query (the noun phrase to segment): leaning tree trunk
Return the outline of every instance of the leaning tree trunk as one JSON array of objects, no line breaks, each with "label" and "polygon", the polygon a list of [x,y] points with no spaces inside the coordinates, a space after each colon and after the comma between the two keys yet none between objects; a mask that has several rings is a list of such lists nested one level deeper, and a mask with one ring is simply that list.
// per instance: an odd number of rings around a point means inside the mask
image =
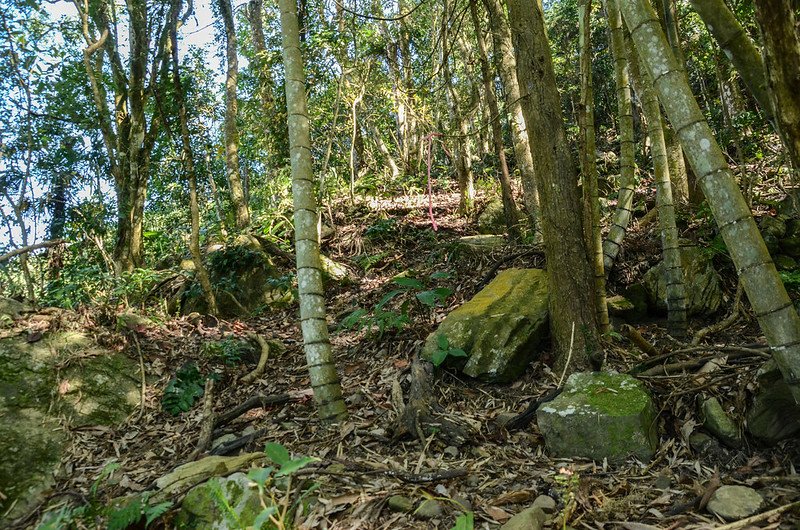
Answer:
[{"label": "leaning tree trunk", "polygon": [[317,226],[317,206],[312,165],[309,119],[307,110],[304,68],[300,46],[300,34],[295,0],[279,0],[285,74],[285,86],[292,172],[292,190],[294,206],[294,221],[300,320],[309,374],[319,414],[323,420],[336,420],[345,418],[347,414],[339,378],[334,363],[328,332]]},{"label": "leaning tree trunk", "polygon": [[492,136],[494,150],[499,162],[500,169],[499,176],[505,221],[509,235],[512,239],[518,239],[519,235],[517,224],[517,208],[514,200],[509,171],[506,159],[497,101],[492,80],[485,44],[477,9],[477,0],[470,0],[469,4],[472,21],[474,26],[484,92],[490,115],[489,120],[491,124]]},{"label": "leaning tree trunk", "polygon": [[661,102],[678,136],[696,175],[736,267],[741,281],[778,365],[796,401],[800,403],[800,318],[788,296],[758,229],[720,149],[671,51],[654,12],[647,0],[621,0],[621,9],[637,50],[652,77]]},{"label": "leaning tree trunk", "polygon": [[[687,324],[687,303],[683,268],[681,260],[678,230],[676,224],[675,212],[661,110],[652,82],[645,68],[640,69],[638,56],[634,50],[626,47],[630,61],[630,71],[634,86],[642,101],[654,170],[656,189],[656,208],[661,235],[662,253],[666,283],[666,302],[668,314],[668,327],[671,334],[679,339],[685,336]],[[618,0],[608,0],[609,7],[618,15]],[[643,76],[640,70],[645,70]],[[626,44],[631,44],[629,39]]]},{"label": "leaning tree trunk", "polygon": [[635,155],[633,111],[630,82],[628,68],[629,60],[624,43],[624,35],[621,16],[612,1],[606,0],[605,5],[611,34],[610,45],[613,56],[618,108],[618,133],[620,141],[620,170],[618,198],[610,229],[603,246],[604,271],[608,273],[612,268],[620,249],[631,218],[635,184]]},{"label": "leaning tree trunk", "polygon": [[582,227],[581,202],[577,187],[577,178],[564,128],[560,97],[556,84],[549,44],[546,36],[542,9],[536,0],[508,0],[509,16],[516,53],[519,84],[525,91],[522,95],[522,105],[531,146],[536,146],[532,153],[540,184],[542,225],[550,293],[549,301],[551,334],[556,348],[556,367],[573,371],[585,369],[591,360],[597,361],[599,348],[593,298],[589,287],[593,284],[592,270],[588,256]]},{"label": "leaning tree trunk", "polygon": [[581,141],[584,205],[586,217],[585,235],[592,260],[595,280],[593,285],[597,323],[601,332],[606,333],[609,329],[609,320],[606,296],[606,287],[600,221],[600,207],[598,189],[598,177],[596,161],[596,145],[594,119],[594,97],[592,81],[591,42],[591,0],[579,0],[579,34],[581,97]]},{"label": "leaning tree trunk", "polygon": [[796,175],[800,174],[800,38],[797,26],[797,3],[790,0],[756,0],[755,5],[757,18],[763,37],[765,61],[768,81],[776,114],[777,124],[792,163]]},{"label": "leaning tree trunk", "polygon": [[239,134],[236,122],[238,113],[237,94],[238,65],[237,50],[237,42],[231,0],[218,0],[218,4],[225,28],[227,66],[225,91],[226,109],[224,122],[226,167],[231,196],[231,201],[235,210],[236,228],[245,229],[250,223],[250,214],[239,169]]},{"label": "leaning tree trunk", "polygon": [[495,61],[505,93],[506,108],[510,116],[510,126],[516,164],[520,171],[520,175],[523,191],[523,204],[535,230],[539,225],[539,193],[537,187],[537,180],[522,108],[519,82],[516,70],[516,60],[509,25],[500,0],[482,0],[489,14],[491,31],[493,41]]},{"label": "leaning tree trunk", "polygon": [[743,80],[770,122],[774,120],[773,104],[770,99],[767,81],[761,54],[744,29],[727,6],[724,0],[690,0],[693,7],[705,24],[712,36],[740,74]]},{"label": "leaning tree trunk", "polygon": [[173,0],[173,6],[171,6],[170,35],[175,98],[178,109],[180,124],[183,162],[186,170],[189,187],[191,230],[189,247],[197,278],[203,290],[207,304],[209,314],[216,315],[218,311],[215,294],[207,271],[203,263],[200,249],[199,238],[200,227],[198,202],[197,197],[197,180],[189,129],[187,112],[183,87],[181,81],[179,67],[177,30],[178,24],[178,12],[181,4],[181,0]]}]

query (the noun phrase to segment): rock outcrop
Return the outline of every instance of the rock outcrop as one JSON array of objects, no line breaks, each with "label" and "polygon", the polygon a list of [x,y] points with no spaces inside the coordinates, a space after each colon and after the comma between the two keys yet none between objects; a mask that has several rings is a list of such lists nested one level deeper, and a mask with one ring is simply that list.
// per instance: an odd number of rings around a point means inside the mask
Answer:
[{"label": "rock outcrop", "polygon": [[[680,248],[681,260],[684,272],[684,283],[686,290],[689,315],[701,315],[706,316],[714,313],[720,308],[722,301],[722,294],[719,275],[713,267],[710,256],[698,247],[689,246]],[[643,280],[648,293],[650,306],[661,312],[667,312],[666,299],[666,279],[664,273],[664,263],[660,263],[645,273]]]}]

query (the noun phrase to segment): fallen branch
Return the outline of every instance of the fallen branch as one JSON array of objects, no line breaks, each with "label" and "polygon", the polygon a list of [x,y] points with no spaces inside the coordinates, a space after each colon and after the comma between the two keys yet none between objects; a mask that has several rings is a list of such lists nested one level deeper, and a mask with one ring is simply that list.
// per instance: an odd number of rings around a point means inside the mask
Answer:
[{"label": "fallen branch", "polygon": [[750,526],[754,523],[762,521],[783,513],[800,507],[800,501],[795,502],[758,514],[724,525],[716,527],[716,530],[736,530]]},{"label": "fallen branch", "polygon": [[219,428],[229,423],[250,410],[260,407],[265,407],[271,405],[278,405],[287,403],[297,399],[288,394],[280,394],[276,395],[257,395],[250,398],[248,400],[225,413],[218,415],[214,424],[214,428]]},{"label": "fallen branch", "polygon": [[[636,373],[637,376],[650,376],[671,375],[674,371],[690,370],[702,366],[707,362],[719,356],[717,355],[709,355],[696,359],[656,366],[640,372]],[[747,348],[731,347],[705,348],[700,347],[699,350],[708,350],[727,353],[729,359],[753,356],[769,359],[771,356],[764,352]]]},{"label": "fallen branch", "polygon": [[730,314],[726,318],[721,321],[708,326],[699,330],[694,336],[691,342],[692,345],[698,345],[703,338],[710,334],[714,334],[724,330],[731,326],[739,317],[741,312],[741,299],[743,291],[743,285],[741,281],[739,281],[737,287],[736,293],[734,298],[733,307]]},{"label": "fallen branch", "polygon": [[203,453],[211,444],[215,418],[213,411],[213,394],[214,380],[210,378],[206,380],[205,386],[203,410],[203,420],[200,433],[196,447],[189,456],[187,461],[193,461]]},{"label": "fallen branch", "polygon": [[525,411],[505,423],[504,427],[509,431],[518,430],[523,428],[530,424],[535,416],[536,411],[541,404],[551,401],[557,397],[562,391],[564,387],[561,387],[550,390],[545,395],[529,404]]},{"label": "fallen branch", "polygon": [[58,239],[34,244],[14,249],[4,254],[0,255],[0,263],[7,261],[19,255],[43,248],[48,248],[66,243],[66,240],[62,239]]},{"label": "fallen branch", "polygon": [[268,428],[263,428],[226,443],[219,445],[210,451],[210,455],[224,456],[230,454],[251,442],[253,440],[268,433]]},{"label": "fallen branch", "polygon": [[635,327],[625,324],[621,326],[621,333],[643,352],[651,356],[659,354],[658,350],[643,337]]},{"label": "fallen branch", "polygon": [[248,336],[257,342],[261,349],[261,354],[257,365],[255,369],[241,378],[240,381],[243,383],[250,383],[263,374],[265,370],[270,351],[270,348],[268,342],[258,334],[253,333]]}]

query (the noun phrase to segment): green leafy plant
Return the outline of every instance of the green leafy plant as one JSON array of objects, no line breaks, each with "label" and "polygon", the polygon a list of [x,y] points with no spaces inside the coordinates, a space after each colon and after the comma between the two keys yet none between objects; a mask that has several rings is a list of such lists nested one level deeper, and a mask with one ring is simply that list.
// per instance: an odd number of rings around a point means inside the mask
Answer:
[{"label": "green leafy plant", "polygon": [[474,526],[474,513],[471,511],[467,511],[467,512],[460,514],[456,519],[455,525],[450,530],[473,530]]},{"label": "green leafy plant", "polygon": [[225,365],[232,366],[238,364],[241,360],[242,356],[249,348],[247,343],[234,339],[229,338],[218,341],[204,343],[201,349],[202,354],[209,358],[223,362]]},{"label": "green leafy plant", "polygon": [[171,415],[176,416],[191,409],[197,399],[203,395],[204,391],[203,385],[204,379],[195,363],[188,363],[176,372],[175,377],[170,380],[164,392],[162,399],[162,408]]},{"label": "green leafy plant", "polygon": [[140,521],[145,518],[145,528],[171,508],[173,503],[169,501],[153,504],[149,503],[152,492],[147,492],[142,495],[137,495],[121,506],[112,506],[106,509],[107,517],[107,528],[110,530],[123,530]]},{"label": "green leafy plant", "polygon": [[448,336],[440,333],[437,337],[437,350],[432,354],[431,362],[437,367],[443,364],[447,358],[458,357],[467,357],[467,353],[463,349],[450,347]]},{"label": "green leafy plant", "polygon": [[379,220],[374,223],[365,230],[365,236],[371,240],[376,241],[383,241],[389,239],[397,230],[397,221],[393,218]]},{"label": "green leafy plant", "polygon": [[786,288],[790,290],[800,290],[800,270],[794,270],[792,271],[780,271],[779,274]]}]

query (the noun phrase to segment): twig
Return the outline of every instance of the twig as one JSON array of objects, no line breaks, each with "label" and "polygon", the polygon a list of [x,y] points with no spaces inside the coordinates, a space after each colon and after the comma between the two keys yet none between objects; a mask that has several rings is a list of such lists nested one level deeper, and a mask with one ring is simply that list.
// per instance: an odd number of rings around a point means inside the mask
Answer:
[{"label": "twig", "polygon": [[741,310],[741,300],[743,289],[743,284],[739,280],[733,304],[733,307],[729,315],[721,321],[703,328],[696,332],[691,342],[692,345],[698,345],[703,338],[710,334],[718,333],[729,327],[739,318]]},{"label": "twig", "polygon": [[193,461],[208,448],[211,443],[214,424],[213,401],[213,394],[214,380],[210,378],[206,380],[204,393],[203,416],[203,420],[197,445],[193,451],[189,456],[187,461]]},{"label": "twig", "polygon": [[574,341],[575,322],[573,320],[571,331],[571,336],[569,349],[567,359],[563,370],[557,386],[560,388],[562,387],[562,384],[567,372],[571,359],[573,349]]},{"label": "twig", "polygon": [[[672,371],[696,368],[717,357],[717,355],[702,356],[702,358],[656,366],[638,373],[638,376],[670,375]],[[728,353],[729,359],[751,356],[756,356],[764,358],[769,358],[770,356],[762,351],[745,348],[729,347],[713,348],[720,352]]]},{"label": "twig", "polygon": [[146,391],[146,378],[142,350],[136,333],[131,333],[138,355],[141,378],[141,393],[139,413],[138,412],[137,421],[138,421],[142,418],[146,405],[145,399]]},{"label": "twig", "polygon": [[527,426],[532,421],[536,411],[541,404],[551,401],[562,392],[563,388],[559,387],[550,391],[540,398],[529,405],[524,412],[516,416],[507,422],[504,426],[508,431],[518,430]]},{"label": "twig", "polygon": [[758,514],[721,526],[716,527],[716,530],[737,530],[741,528],[744,528],[752,524],[772,517],[797,508],[800,508],[800,501],[795,502]]},{"label": "twig", "polygon": [[271,405],[278,405],[287,403],[293,401],[295,398],[288,394],[280,394],[276,395],[257,395],[250,398],[248,400],[227,412],[217,416],[214,426],[216,428],[222,427],[252,409],[259,407],[265,407]]},{"label": "twig", "polygon": [[715,472],[708,482],[705,489],[704,493],[700,499],[697,508],[701,510],[705,509],[713,494],[720,488],[721,484],[719,473]]},{"label": "twig", "polygon": [[261,349],[261,354],[257,365],[255,369],[241,378],[240,381],[243,383],[250,383],[260,376],[264,373],[270,350],[269,344],[264,338],[257,334],[251,333],[249,337],[257,341]]}]

